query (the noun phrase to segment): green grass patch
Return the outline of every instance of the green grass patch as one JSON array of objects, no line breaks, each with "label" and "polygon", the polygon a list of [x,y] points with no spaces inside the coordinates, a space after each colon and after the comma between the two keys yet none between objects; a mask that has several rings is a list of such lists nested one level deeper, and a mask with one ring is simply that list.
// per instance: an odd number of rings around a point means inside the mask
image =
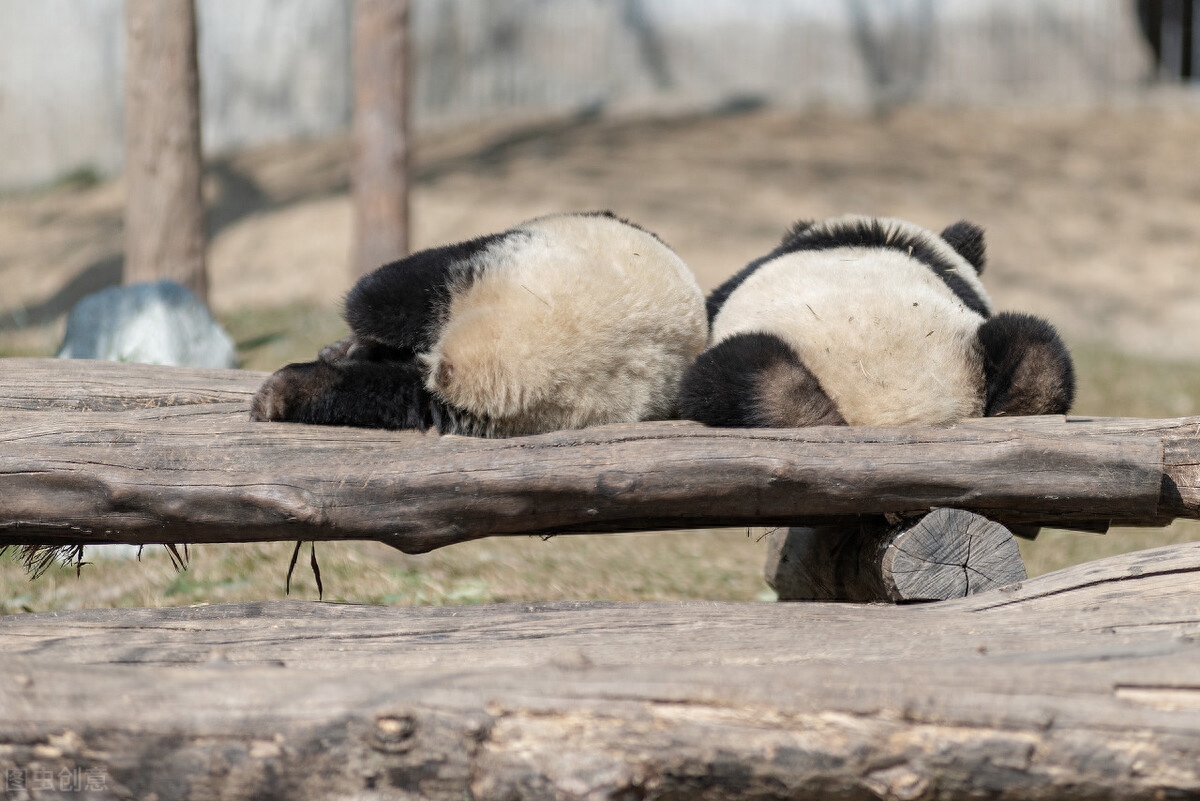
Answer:
[{"label": "green grass patch", "polygon": [[[317,551],[326,601],[398,605],[464,605],[509,601],[556,600],[763,600],[770,597],[760,574],[766,551],[758,531],[685,531],[569,537],[498,537],[460,544],[418,556],[409,556],[376,542],[317,543]],[[192,545],[188,570],[176,573],[164,548],[148,546],[140,559],[104,559],[90,554],[79,577],[72,566],[56,566],[32,582],[13,558],[0,561],[0,614],[96,607],[168,606],[286,598],[285,581],[294,543]],[[290,598],[317,599],[317,590],[308,562],[306,544],[292,576]]]},{"label": "green grass patch", "polygon": [[1200,364],[1153,359],[1131,355],[1097,345],[1074,345],[1071,350],[1075,361],[1078,390],[1074,413],[1081,415],[1160,418],[1200,415]]},{"label": "green grass patch", "polygon": [[272,371],[292,362],[314,360],[322,347],[345,337],[348,330],[337,309],[332,307],[320,307],[308,304],[291,304],[267,309],[239,309],[220,315],[219,321],[235,343],[240,365],[245,369]]}]

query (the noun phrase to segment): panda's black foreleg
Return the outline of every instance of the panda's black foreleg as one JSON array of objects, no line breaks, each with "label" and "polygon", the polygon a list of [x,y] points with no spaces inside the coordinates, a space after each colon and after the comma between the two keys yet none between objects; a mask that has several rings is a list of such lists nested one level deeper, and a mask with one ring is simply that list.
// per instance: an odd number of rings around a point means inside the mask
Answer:
[{"label": "panda's black foreleg", "polygon": [[1067,348],[1051,324],[1034,316],[1015,313],[1001,313],[991,318],[980,327],[978,334],[983,354],[986,386],[985,416],[1004,416],[1066,414],[1073,403],[1075,391],[1075,379],[1072,361]]},{"label": "panda's black foreleg", "polygon": [[402,362],[415,360],[415,354],[412,349],[398,348],[351,334],[343,339],[326,346],[318,353],[318,360],[334,365],[344,365],[350,362],[368,361],[379,362]]},{"label": "panda's black foreleg", "polygon": [[756,333],[735,335],[704,351],[684,376],[679,403],[681,417],[713,426],[732,427],[803,427],[821,425],[845,425],[845,420],[818,380],[784,341],[773,335]]},{"label": "panda's black foreleg", "polygon": [[278,370],[267,379],[252,400],[250,417],[255,421],[280,421],[393,429],[436,429],[444,434],[456,429],[456,414],[425,388],[422,370],[413,362],[360,361],[345,360],[335,363],[320,359],[314,362],[292,364]]}]

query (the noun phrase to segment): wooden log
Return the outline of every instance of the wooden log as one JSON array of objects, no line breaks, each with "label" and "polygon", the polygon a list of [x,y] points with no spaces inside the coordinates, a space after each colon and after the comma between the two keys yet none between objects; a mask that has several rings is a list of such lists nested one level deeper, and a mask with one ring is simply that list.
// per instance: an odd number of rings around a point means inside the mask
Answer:
[{"label": "wooden log", "polygon": [[669,604],[558,603],[403,609],[293,602],[130,610],[93,610],[0,617],[0,768],[11,772],[93,770],[111,797],[474,799],[844,799],[849,798],[1148,799],[1200,795],[1200,617],[1197,613],[1200,542],[1117,557],[943,604],[906,605],[677,603]]},{"label": "wooden log", "polygon": [[6,359],[0,426],[0,544],[176,543],[314,539],[379,539],[411,553],[490,535],[647,530],[750,525],[816,525],[851,514],[920,513],[942,506],[966,509],[1006,523],[1088,525],[1098,519],[1150,525],[1200,514],[1200,422],[1195,418],[1163,421],[1042,418],[974,420],[945,428],[712,429],[684,422],[610,426],[501,440],[248,421],[247,403],[265,374],[115,364]]},{"label": "wooden log", "polygon": [[204,211],[201,190],[202,172],[199,81],[194,0],[127,0],[125,5],[127,43],[124,134],[126,193],[124,282],[131,283],[171,279],[189,288],[202,302],[206,302],[208,285],[205,264]]},{"label": "wooden log", "polygon": [[782,600],[821,600],[911,602],[957,598],[1024,580],[1026,574],[1016,542],[1008,528],[979,515],[956,509],[938,509],[917,519],[890,523],[884,517],[871,516],[820,527],[795,527],[774,530],[770,535],[764,577]]}]

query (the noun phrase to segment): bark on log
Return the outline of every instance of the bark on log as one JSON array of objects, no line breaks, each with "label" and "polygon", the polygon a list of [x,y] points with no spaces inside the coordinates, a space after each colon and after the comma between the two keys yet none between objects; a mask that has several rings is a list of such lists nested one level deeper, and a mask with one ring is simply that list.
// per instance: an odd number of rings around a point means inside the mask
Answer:
[{"label": "bark on log", "polygon": [[1070,526],[1100,519],[1132,524],[1164,524],[1177,517],[1200,517],[1200,420],[1105,420],[1042,418],[979,420],[939,429],[913,428],[712,429],[681,422],[612,426],[501,440],[248,421],[248,403],[264,374],[117,364],[5,359],[0,422],[0,544],[176,543],[314,539],[379,539],[411,553],[490,535],[648,530],[751,525],[817,525],[851,514],[919,513],[942,506],[966,509],[999,521]]},{"label": "bark on log", "polygon": [[883,517],[864,517],[830,526],[778,529],[770,534],[764,577],[777,592],[780,600],[874,601],[905,602],[955,599],[1026,579],[1026,574],[1016,542],[1008,528],[979,515],[956,509],[938,509],[914,521],[891,524]]},{"label": "bark on log", "polygon": [[409,0],[355,0],[353,60],[354,88],[352,183],[355,215],[355,235],[352,262],[355,278],[408,254],[409,209],[408,204],[408,180],[410,156],[408,129],[409,69],[408,45]]},{"label": "bark on log", "polygon": [[94,769],[107,783],[106,798],[144,797],[455,799],[856,799],[860,798],[1147,799],[1200,795],[1200,605],[1200,543],[1124,555],[956,601],[930,605],[561,603],[402,609],[292,602],[163,609],[81,611],[0,618],[0,769],[22,772]]},{"label": "bark on log", "polygon": [[201,189],[202,172],[199,87],[194,0],[126,0],[127,54],[125,84],[125,167],[126,187],[124,283],[135,283],[171,279],[187,287],[203,302],[207,302],[204,217]]}]

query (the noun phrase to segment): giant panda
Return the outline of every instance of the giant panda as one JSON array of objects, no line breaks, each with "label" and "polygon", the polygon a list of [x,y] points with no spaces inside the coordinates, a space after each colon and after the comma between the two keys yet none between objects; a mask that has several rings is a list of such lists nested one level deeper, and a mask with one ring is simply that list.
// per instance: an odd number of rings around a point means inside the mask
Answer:
[{"label": "giant panda", "polygon": [[681,388],[681,416],[713,426],[754,427],[797,427],[821,425],[945,425],[971,416],[1066,414],[1074,398],[1074,373],[1069,353],[1052,325],[1026,314],[996,313],[979,277],[985,262],[984,231],[974,224],[959,221],[937,234],[902,220],[847,215],[824,221],[795,223],[775,250],[750,264],[711,293],[706,304],[712,327],[711,345],[688,371]]},{"label": "giant panda", "polygon": [[704,296],[688,266],[655,235],[608,212],[547,215],[496,234],[415,253],[364,276],[347,295],[343,312],[352,335],[324,349],[316,361],[286,366],[269,377],[252,400],[251,419],[403,429],[435,429],[440,432],[492,437],[525,435],[602,424],[674,417],[682,374],[706,345],[708,330]]}]

